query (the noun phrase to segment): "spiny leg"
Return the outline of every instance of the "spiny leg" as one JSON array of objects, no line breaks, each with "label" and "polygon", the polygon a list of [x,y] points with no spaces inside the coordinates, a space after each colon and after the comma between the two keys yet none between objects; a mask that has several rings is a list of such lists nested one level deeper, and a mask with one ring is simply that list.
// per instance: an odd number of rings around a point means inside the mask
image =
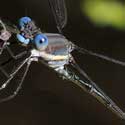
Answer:
[{"label": "spiny leg", "polygon": [[[28,54],[28,51],[24,51],[16,55],[14,55],[9,46],[6,45],[5,47],[9,53],[12,58],[8,59],[7,61],[1,64],[0,65],[0,71],[8,78],[10,78],[10,75],[4,70],[3,66],[7,64],[14,59],[16,60],[22,57],[27,54]],[[1,86],[0,89],[1,91]]]},{"label": "spiny leg", "polygon": [[21,80],[18,85],[16,89],[13,93],[13,94],[10,95],[2,99],[0,99],[0,103],[3,102],[10,100],[16,96],[21,88],[23,82],[26,76],[29,69],[30,65],[32,61],[28,58],[27,62],[26,60],[24,64],[23,62],[23,65],[21,67],[26,63],[27,63],[27,65],[24,73],[21,79]]},{"label": "spiny leg", "polygon": [[0,88],[0,90],[5,89],[3,88],[7,88],[6,87],[9,83],[14,77],[17,73],[24,65],[24,64],[28,62],[28,61],[31,57],[31,56],[27,58],[14,70],[14,72],[10,74],[8,79],[4,82]]},{"label": "spiny leg", "polygon": [[[65,70],[63,67],[58,67],[60,68],[55,69],[62,77],[63,78],[68,80],[71,81],[76,84],[80,87],[85,91],[96,98],[99,101],[103,104],[109,109],[116,114],[116,115],[125,120],[125,113],[111,100],[98,86],[97,88],[97,84],[96,87],[94,82],[94,85],[92,82],[91,84],[92,79],[90,82],[90,84],[86,82],[85,83],[82,79],[81,80],[79,76],[74,73],[71,69],[69,71],[68,66]],[[85,75],[84,77],[86,77]],[[88,79],[88,76],[87,77]]]}]

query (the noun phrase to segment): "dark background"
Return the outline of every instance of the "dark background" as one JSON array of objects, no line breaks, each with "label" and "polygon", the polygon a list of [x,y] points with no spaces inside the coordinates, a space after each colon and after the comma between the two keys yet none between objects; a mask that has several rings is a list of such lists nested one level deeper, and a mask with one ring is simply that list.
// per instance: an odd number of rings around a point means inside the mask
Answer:
[{"label": "dark background", "polygon": [[[72,83],[63,80],[57,77],[55,73],[39,63],[33,63],[30,68],[29,72],[24,82],[22,89],[16,98],[10,101],[6,102],[0,104],[0,124],[3,125],[68,125],[92,125],[124,125],[125,123],[101,104],[92,97],[84,92],[78,87]],[[66,3],[68,11],[68,23],[64,30],[64,34],[69,40],[74,41],[78,45],[87,49],[113,57],[117,59],[125,61],[124,57],[125,49],[125,32],[108,27],[103,28],[97,27],[84,15],[82,13],[80,9],[80,0],[67,0]],[[125,111],[125,80],[124,76],[125,72],[125,68],[115,64],[94,57],[78,54],[80,55],[76,55],[76,59],[81,67],[85,69],[86,71],[99,86]],[[41,29],[47,32],[57,32],[56,26],[51,12],[47,2],[47,0],[2,0],[1,3],[0,12],[1,18],[7,19],[11,22],[16,24],[18,19],[23,16],[30,16],[37,24]]]}]

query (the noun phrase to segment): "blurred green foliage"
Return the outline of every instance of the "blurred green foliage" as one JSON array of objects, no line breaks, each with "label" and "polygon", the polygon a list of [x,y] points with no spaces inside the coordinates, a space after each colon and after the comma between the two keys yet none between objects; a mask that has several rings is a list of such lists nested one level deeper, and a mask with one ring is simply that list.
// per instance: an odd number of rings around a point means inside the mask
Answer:
[{"label": "blurred green foliage", "polygon": [[83,13],[84,13],[96,24],[100,26],[105,26],[109,25],[116,28],[121,29],[125,29],[125,3],[119,1],[113,0],[85,0],[83,1],[82,2],[81,6]]}]

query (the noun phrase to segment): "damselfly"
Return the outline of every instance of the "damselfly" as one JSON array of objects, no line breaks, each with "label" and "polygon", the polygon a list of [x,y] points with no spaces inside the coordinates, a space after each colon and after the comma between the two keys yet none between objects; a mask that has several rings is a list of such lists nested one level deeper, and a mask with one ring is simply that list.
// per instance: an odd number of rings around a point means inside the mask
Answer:
[{"label": "damselfly", "polygon": [[[3,50],[6,49],[14,60],[16,60],[22,58],[26,55],[26,57],[19,65],[14,71],[9,74],[7,72],[3,67],[5,65],[10,62],[9,61],[5,62],[0,65],[0,70],[7,78],[7,80],[1,85],[0,90],[2,90],[7,87],[7,86],[10,82],[23,67],[26,66],[24,69],[23,75],[20,81],[18,86],[11,96],[10,95],[0,100],[1,102],[9,100],[16,96],[20,89],[24,79],[30,66],[31,62],[36,61],[40,61],[44,64],[52,69],[56,72],[64,79],[71,81],[76,84],[80,87],[85,91],[96,98],[99,101],[112,111],[118,116],[123,119],[125,119],[125,113],[106,95],[91,79],[78,65],[74,59],[72,55],[72,52],[76,50],[81,53],[99,57],[100,58],[107,60],[120,65],[125,66],[125,63],[111,58],[100,54],[94,53],[91,51],[79,47],[72,42],[65,38],[62,34],[62,30],[66,24],[67,22],[67,12],[64,0],[49,0],[50,7],[54,16],[54,18],[56,22],[59,33],[56,34],[52,33],[44,33],[36,26],[34,22],[31,18],[27,17],[22,17],[19,21],[19,25],[17,28],[16,26],[12,27],[8,25],[1,20],[0,25],[1,23],[1,33],[0,38],[2,41],[0,45],[1,53],[2,55]],[[25,51],[22,52],[15,56],[12,51],[10,47],[11,43],[9,40],[12,34],[17,38],[17,44],[18,44],[25,47]],[[82,77],[79,76],[81,75]]]}]

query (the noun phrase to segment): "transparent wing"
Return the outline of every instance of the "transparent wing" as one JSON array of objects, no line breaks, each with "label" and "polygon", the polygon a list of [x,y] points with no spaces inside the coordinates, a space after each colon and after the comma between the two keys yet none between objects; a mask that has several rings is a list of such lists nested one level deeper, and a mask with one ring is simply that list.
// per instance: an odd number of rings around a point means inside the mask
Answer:
[{"label": "transparent wing", "polygon": [[74,63],[72,63],[72,65],[77,71],[77,72],[81,74],[83,78],[87,80],[87,82],[83,81],[78,75],[74,74],[72,78],[71,77],[72,82],[76,83],[79,87],[80,85],[80,87],[91,95],[93,96],[99,101],[103,104],[109,109],[113,112],[119,117],[123,119],[125,119],[125,114],[112,100],[98,87],[95,82],[91,80],[91,78],[87,75],[85,71],[80,68],[78,64],[74,61]]},{"label": "transparent wing", "polygon": [[51,10],[54,16],[57,26],[58,29],[61,34],[61,32],[62,28],[63,29],[67,22],[67,10],[65,5],[65,1],[63,0],[48,0],[50,5]]},{"label": "transparent wing", "polygon": [[118,64],[122,66],[125,66],[125,62],[121,61],[118,60],[104,55],[93,52],[84,48],[79,47],[75,45],[73,45],[76,50],[81,53],[86,54],[93,56],[95,56],[102,59],[106,60],[113,63]]}]

